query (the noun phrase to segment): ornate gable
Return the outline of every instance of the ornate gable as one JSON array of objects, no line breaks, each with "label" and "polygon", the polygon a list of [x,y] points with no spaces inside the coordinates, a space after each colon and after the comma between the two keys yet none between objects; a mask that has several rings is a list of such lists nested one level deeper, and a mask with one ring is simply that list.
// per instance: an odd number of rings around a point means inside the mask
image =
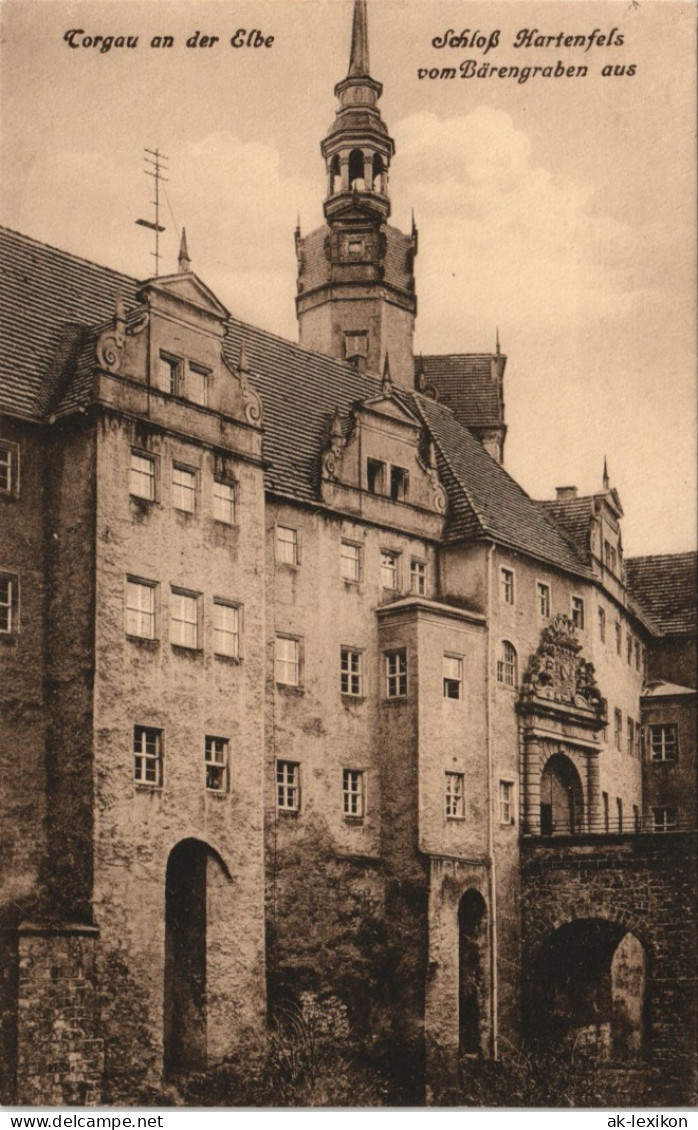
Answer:
[{"label": "ornate gable", "polygon": [[408,408],[394,396],[388,382],[384,381],[383,393],[359,403],[345,420],[337,410],[329,424],[329,439],[320,456],[320,491],[323,501],[340,509],[359,514],[377,521],[437,537],[441,535],[446,506],[446,492],[439,481],[433,447],[424,448],[421,424]]}]

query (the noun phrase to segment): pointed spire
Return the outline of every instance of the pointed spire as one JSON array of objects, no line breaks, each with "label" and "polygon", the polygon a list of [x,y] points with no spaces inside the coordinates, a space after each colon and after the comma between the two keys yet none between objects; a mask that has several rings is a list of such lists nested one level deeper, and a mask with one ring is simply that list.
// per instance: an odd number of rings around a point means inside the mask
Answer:
[{"label": "pointed spire", "polygon": [[331,430],[331,434],[332,440],[343,440],[343,433],[340,413],[339,408],[336,408],[332,419]]},{"label": "pointed spire", "polygon": [[120,287],[116,290],[115,305],[115,312],[114,310],[116,332],[124,332],[126,322],[125,311],[122,292]]},{"label": "pointed spire", "polygon": [[428,453],[428,466],[432,469],[437,469],[437,465],[436,450],[435,445],[433,439],[430,439]]},{"label": "pointed spire", "polygon": [[348,76],[369,76],[368,32],[366,0],[355,0],[354,6],[351,47]]},{"label": "pointed spire", "polygon": [[500,343],[499,332],[499,328],[497,325],[496,330],[496,349],[495,356],[499,358],[501,356]]},{"label": "pointed spire", "polygon": [[238,370],[244,372],[249,372],[246,354],[245,340],[242,338],[240,344],[240,348],[238,366]]},{"label": "pointed spire", "polygon": [[185,228],[183,226],[181,234],[180,246],[178,258],[178,266],[180,274],[189,272],[191,268],[188,253]]},{"label": "pointed spire", "polygon": [[384,362],[382,378],[382,393],[386,396],[392,396],[393,389],[390,371],[389,356],[386,351]]},{"label": "pointed spire", "polygon": [[296,228],[296,232],[300,237],[301,233],[301,220],[300,213],[298,213],[297,216]]},{"label": "pointed spire", "polygon": [[607,491],[610,489],[610,480],[608,472],[607,459],[604,455],[603,476],[603,489]]}]

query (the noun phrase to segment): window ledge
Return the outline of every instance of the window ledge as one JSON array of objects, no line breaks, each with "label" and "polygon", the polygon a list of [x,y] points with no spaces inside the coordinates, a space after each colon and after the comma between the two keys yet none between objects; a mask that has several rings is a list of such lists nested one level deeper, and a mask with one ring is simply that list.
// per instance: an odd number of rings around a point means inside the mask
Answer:
[{"label": "window ledge", "polygon": [[160,639],[145,637],[126,633],[126,637],[128,641],[148,650],[157,650],[160,645]]},{"label": "window ledge", "polygon": [[466,815],[446,815],[445,819],[448,822],[452,822],[461,823],[466,821]]},{"label": "window ledge", "polygon": [[154,793],[163,794],[163,785],[151,784],[144,782],[134,781],[134,787],[137,792],[146,793],[150,794]]},{"label": "window ledge", "polygon": [[409,702],[409,697],[405,695],[406,696],[397,696],[385,697],[383,701],[387,705],[392,706],[396,706],[405,704]]},{"label": "window ledge", "polygon": [[229,799],[230,793],[226,790],[216,790],[205,787],[204,791],[206,797],[215,798],[220,802]]},{"label": "window ledge", "polygon": [[194,647],[177,643],[171,642],[170,645],[173,651],[182,655],[188,655],[196,657],[203,657],[203,648],[198,646]]},{"label": "window ledge", "polygon": [[294,573],[298,572],[300,567],[300,563],[294,563],[276,560],[276,566],[283,571]]},{"label": "window ledge", "polygon": [[340,691],[340,693],[342,700],[345,704],[361,704],[365,702],[367,697],[365,694],[358,694],[358,695],[347,692]]},{"label": "window ledge", "polygon": [[239,656],[228,655],[224,653],[218,653],[214,652],[214,658],[228,664],[238,666],[242,661],[242,657],[238,655]]},{"label": "window ledge", "polygon": [[278,692],[291,697],[299,697],[305,694],[305,688],[301,686],[276,682],[276,688]]},{"label": "window ledge", "polygon": [[343,814],[344,823],[349,826],[358,827],[363,826],[365,822],[365,817],[361,816],[354,816],[347,814]]},{"label": "window ledge", "polygon": [[285,818],[298,819],[300,815],[300,810],[298,809],[291,810],[291,809],[277,809],[277,816]]}]

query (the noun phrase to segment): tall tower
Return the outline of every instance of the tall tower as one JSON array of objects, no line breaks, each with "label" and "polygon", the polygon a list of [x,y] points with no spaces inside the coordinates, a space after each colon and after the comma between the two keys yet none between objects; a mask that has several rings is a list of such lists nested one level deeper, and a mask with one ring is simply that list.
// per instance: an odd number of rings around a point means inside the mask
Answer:
[{"label": "tall tower", "polygon": [[327,194],[324,203],[325,225],[303,238],[296,229],[298,276],[296,301],[300,344],[351,362],[359,369],[379,376],[388,353],[392,380],[404,386],[414,388],[413,334],[416,305],[413,266],[417,248],[417,234],[414,224],[410,236],[389,225],[388,173],[395,146],[376,106],[383,86],[370,76],[366,0],[355,0],[348,75],[334,87],[339,104],[334,122],[320,146],[327,170]]}]

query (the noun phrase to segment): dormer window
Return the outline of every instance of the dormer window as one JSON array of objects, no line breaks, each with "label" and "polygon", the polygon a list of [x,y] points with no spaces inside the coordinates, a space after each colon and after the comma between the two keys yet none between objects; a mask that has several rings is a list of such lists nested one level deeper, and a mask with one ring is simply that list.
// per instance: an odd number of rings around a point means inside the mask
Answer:
[{"label": "dormer window", "polygon": [[190,362],[188,368],[186,394],[188,399],[197,404],[202,406],[206,406],[208,401],[208,391],[209,371],[203,367]]},{"label": "dormer window", "polygon": [[362,257],[364,246],[363,240],[359,238],[350,238],[347,245],[349,254],[351,258],[358,259]]},{"label": "dormer window", "polygon": [[381,461],[368,458],[367,463],[367,488],[370,493],[375,494],[385,494],[386,469],[386,465]]},{"label": "dormer window", "polygon": [[604,540],[604,560],[606,568],[614,574],[616,570],[616,549],[608,540]]},{"label": "dormer window", "polygon": [[161,387],[172,396],[182,396],[182,360],[161,351],[159,359],[159,371]]},{"label": "dormer window", "polygon": [[407,497],[408,481],[408,473],[405,469],[395,466],[391,466],[390,471],[390,496],[392,500],[399,501],[405,501]]}]

